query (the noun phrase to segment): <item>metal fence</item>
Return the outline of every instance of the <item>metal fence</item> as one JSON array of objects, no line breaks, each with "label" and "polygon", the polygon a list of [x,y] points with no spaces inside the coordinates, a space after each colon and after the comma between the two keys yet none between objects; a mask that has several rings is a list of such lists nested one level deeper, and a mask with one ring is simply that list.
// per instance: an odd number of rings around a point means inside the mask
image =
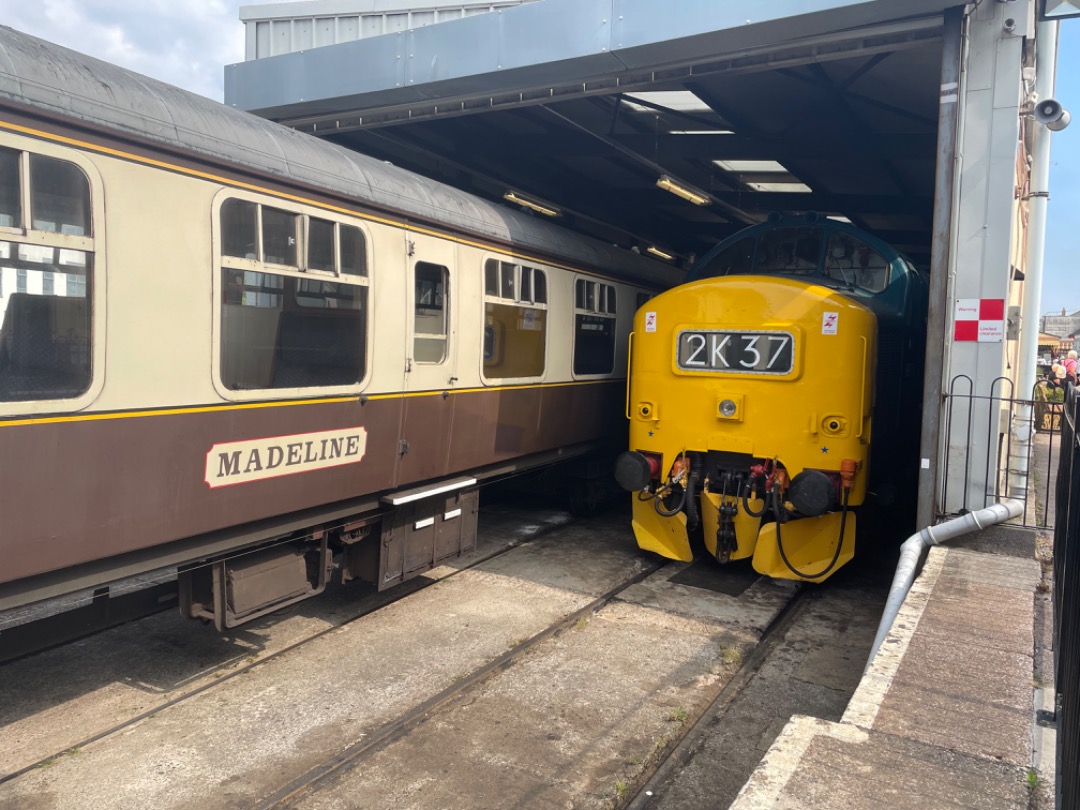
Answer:
[{"label": "metal fence", "polygon": [[1078,388],[1069,388],[1062,410],[1061,427],[1061,457],[1057,475],[1054,534],[1054,636],[1057,736],[1057,809],[1062,810],[1080,810],[1080,445],[1077,421]]},{"label": "metal fence", "polygon": [[[976,394],[972,378],[960,374],[951,381],[946,398],[945,427],[946,455],[937,508],[938,515],[961,514],[987,507],[1007,497],[1022,501],[1025,507],[1022,519],[1009,523],[1030,528],[1051,528],[1054,524],[1052,501],[1053,471],[1059,460],[1063,425],[1064,401],[1053,401],[1064,392],[1039,383],[1028,398],[1018,398],[1014,394],[1012,381],[1004,377],[995,379],[986,394]],[[1034,431],[1029,442],[1017,440],[1012,429],[1018,419],[1026,419],[1029,411]]]},{"label": "metal fence", "polygon": [[[1080,388],[1055,389],[1040,382],[1027,399],[1014,397],[1012,384],[1006,377],[995,380],[988,393],[976,394],[970,377],[962,375],[952,379],[946,399],[945,434],[948,451],[938,499],[938,514],[955,514],[982,508],[1007,497],[1024,501],[1024,517],[1009,524],[1053,531],[1053,573],[1055,713],[1057,731],[1056,810],[1080,810],[1080,435],[1078,419]],[[1023,441],[1029,412],[1034,430],[1029,441]]]}]

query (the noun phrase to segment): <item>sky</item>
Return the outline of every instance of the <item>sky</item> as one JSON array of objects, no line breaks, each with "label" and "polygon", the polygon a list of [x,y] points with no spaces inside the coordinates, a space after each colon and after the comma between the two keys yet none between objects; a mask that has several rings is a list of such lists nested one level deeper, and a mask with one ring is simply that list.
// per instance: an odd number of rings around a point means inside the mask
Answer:
[{"label": "sky", "polygon": [[[244,60],[244,26],[239,20],[239,7],[254,4],[237,0],[0,0],[0,23],[218,100],[223,101],[223,66]],[[1073,125],[1052,135],[1050,189],[1042,309],[1044,313],[1060,313],[1062,306],[1070,313],[1080,310],[1080,19],[1062,21],[1055,96],[1073,113]]]}]

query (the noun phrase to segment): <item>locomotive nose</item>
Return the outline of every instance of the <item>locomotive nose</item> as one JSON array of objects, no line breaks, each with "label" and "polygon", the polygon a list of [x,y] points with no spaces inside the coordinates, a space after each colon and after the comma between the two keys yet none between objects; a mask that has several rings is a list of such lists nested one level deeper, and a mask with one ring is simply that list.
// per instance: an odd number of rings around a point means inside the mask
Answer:
[{"label": "locomotive nose", "polygon": [[643,454],[636,451],[628,451],[620,454],[615,463],[615,477],[618,484],[624,489],[631,492],[636,492],[645,488],[654,477],[659,477],[659,470],[657,465]]}]

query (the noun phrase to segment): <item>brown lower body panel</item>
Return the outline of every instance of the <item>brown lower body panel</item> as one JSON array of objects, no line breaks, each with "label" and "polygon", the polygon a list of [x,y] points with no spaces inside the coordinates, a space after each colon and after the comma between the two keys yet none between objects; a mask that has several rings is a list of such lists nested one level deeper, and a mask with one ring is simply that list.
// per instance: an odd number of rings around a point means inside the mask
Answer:
[{"label": "brown lower body panel", "polygon": [[276,407],[230,408],[1,425],[0,432],[0,584],[142,551],[216,532],[218,548],[227,548],[233,526],[237,544],[252,542],[245,528],[275,518],[351,501],[504,462],[586,442],[616,439],[625,435],[622,381],[374,399],[290,404]]}]

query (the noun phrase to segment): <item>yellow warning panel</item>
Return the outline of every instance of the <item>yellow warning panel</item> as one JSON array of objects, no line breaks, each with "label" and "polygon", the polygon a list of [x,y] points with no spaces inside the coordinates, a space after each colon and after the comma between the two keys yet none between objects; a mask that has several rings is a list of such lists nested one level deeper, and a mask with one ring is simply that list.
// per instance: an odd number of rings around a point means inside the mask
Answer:
[{"label": "yellow warning panel", "polygon": [[680,512],[671,517],[664,517],[656,512],[652,500],[642,501],[634,495],[632,525],[639,547],[665,557],[690,563],[693,558],[686,527],[686,515]]},{"label": "yellow warning panel", "polygon": [[[842,513],[830,513],[819,517],[798,519],[784,524],[777,531],[777,523],[770,523],[761,528],[753,558],[753,566],[756,571],[773,578],[816,581],[834,573],[854,556],[856,525],[856,516],[849,511],[844,522],[844,535],[840,553],[835,564],[830,567],[840,539]],[[780,548],[781,541],[783,545],[783,557]],[[790,566],[783,561],[785,555]]]},{"label": "yellow warning panel", "polygon": [[[759,532],[760,519],[747,514],[742,509],[741,500],[729,495],[725,502],[738,506],[739,510],[734,518],[734,526],[738,548],[731,551],[729,559],[734,560],[748,558],[754,554]],[[714,493],[704,492],[701,497],[702,523],[706,548],[715,558],[717,551],[717,532],[720,522],[720,512],[722,496]],[[757,498],[749,499],[750,508],[757,512],[763,509],[763,501]]]}]

